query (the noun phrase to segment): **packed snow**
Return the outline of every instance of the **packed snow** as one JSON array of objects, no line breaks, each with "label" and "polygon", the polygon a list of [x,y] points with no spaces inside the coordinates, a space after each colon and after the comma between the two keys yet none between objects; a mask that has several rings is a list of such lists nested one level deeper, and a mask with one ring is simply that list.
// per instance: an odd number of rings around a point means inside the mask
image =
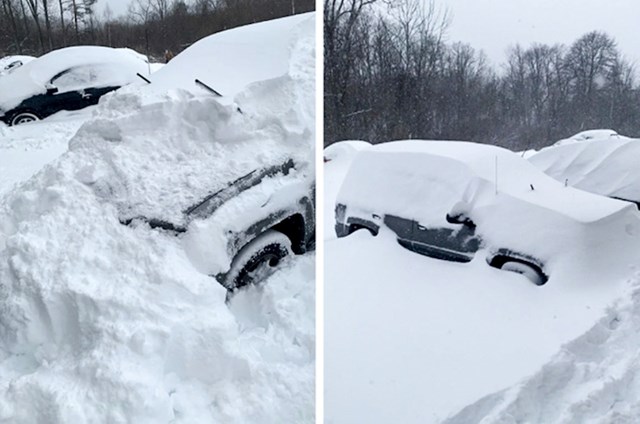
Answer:
[{"label": "packed snow", "polygon": [[[553,274],[546,285],[539,287],[528,282],[523,276],[489,267],[480,251],[468,265],[443,261],[416,254],[401,247],[391,231],[383,227],[376,238],[362,230],[339,240],[330,232],[334,221],[326,217],[325,268],[325,415],[327,423],[384,422],[421,423],[486,423],[509,422],[582,423],[585,417],[594,417],[603,423],[614,417],[632,417],[634,410],[624,396],[615,397],[634,374],[633,353],[619,353],[605,365],[596,365],[608,349],[614,351],[625,344],[622,334],[609,342],[607,326],[618,316],[616,305],[627,305],[630,294],[637,291],[636,265],[640,262],[640,234],[596,232],[591,252],[579,260],[569,261],[563,272]],[[325,200],[336,199],[353,161],[331,161],[325,164]],[[547,230],[554,235],[536,242],[536,230],[529,221],[542,215],[534,210],[521,222],[528,230],[520,234],[543,250],[545,243],[556,243],[567,233],[559,221]],[[608,389],[602,386],[607,373],[623,369],[625,378]],[[517,177],[517,170],[502,168],[498,182]],[[619,407],[606,410],[607,400],[597,399],[603,393],[608,400],[623,399]],[[374,155],[369,148],[351,156]],[[488,158],[487,167],[494,168],[496,159]],[[398,193],[412,188],[394,185]],[[387,193],[379,180],[379,195]],[[633,322],[625,324],[632,334]],[[595,339],[598,343],[592,350],[590,343]],[[589,405],[598,405],[599,409],[589,410]],[[573,406],[578,412],[567,415]],[[470,161],[476,155],[469,149]]]},{"label": "packed snow", "polygon": [[[262,55],[266,68],[278,69],[279,75],[248,76],[226,105],[207,92],[181,89],[179,81],[170,86],[171,63],[161,69],[168,77],[164,90],[143,84],[107,95],[78,128],[68,121],[39,123],[18,128],[0,128],[8,140],[5,150],[15,155],[27,146],[41,146],[43,169],[37,171],[38,164],[0,162],[0,170],[14,180],[0,191],[0,422],[22,423],[45,422],[181,423],[204,422],[251,423],[314,422],[315,322],[314,253],[292,257],[266,283],[239,293],[225,305],[226,290],[197,266],[190,254],[195,238],[152,228],[140,221],[126,227],[120,220],[141,213],[166,212],[170,218],[186,204],[204,193],[203,183],[212,183],[213,171],[221,178],[235,178],[234,170],[273,161],[284,151],[307,165],[291,175],[308,185],[313,177],[314,101],[314,14],[308,14],[232,30],[241,42],[260,36],[279,42],[273,49],[288,54]],[[224,32],[206,39],[218,62],[233,59],[240,53]],[[279,203],[276,180],[266,183],[263,190],[274,189],[272,202]],[[39,138],[36,132],[47,128],[56,134]],[[236,218],[244,219],[255,210],[236,211]],[[270,193],[248,193],[250,200],[257,200]],[[254,72],[237,66],[237,75]],[[27,147],[35,159],[37,147]],[[286,65],[270,63],[286,59]]]}]

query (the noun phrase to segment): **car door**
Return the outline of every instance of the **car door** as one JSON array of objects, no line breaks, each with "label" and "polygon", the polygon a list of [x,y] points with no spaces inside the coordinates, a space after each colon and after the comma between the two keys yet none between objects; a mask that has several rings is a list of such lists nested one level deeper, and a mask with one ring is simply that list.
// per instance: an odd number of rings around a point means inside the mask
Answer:
[{"label": "car door", "polygon": [[54,94],[50,95],[49,108],[51,109],[49,114],[64,110],[78,110],[88,106],[87,97],[84,91],[91,83],[91,66],[78,66],[66,70],[53,77],[50,82],[49,85],[57,90]]},{"label": "car door", "polygon": [[438,227],[424,225],[417,221],[413,221],[412,234],[412,241],[415,251],[422,254],[440,259],[461,262],[469,262],[480,247],[480,239],[475,233],[475,226],[472,222],[454,224],[459,228]]}]

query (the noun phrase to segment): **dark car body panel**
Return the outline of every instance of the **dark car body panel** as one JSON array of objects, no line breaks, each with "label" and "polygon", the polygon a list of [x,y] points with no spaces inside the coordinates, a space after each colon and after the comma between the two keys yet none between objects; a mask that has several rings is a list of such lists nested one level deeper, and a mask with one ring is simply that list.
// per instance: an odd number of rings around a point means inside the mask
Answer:
[{"label": "dark car body panel", "polygon": [[[382,219],[385,226],[395,233],[398,243],[405,248],[416,253],[438,259],[456,262],[470,262],[480,248],[484,247],[482,238],[477,232],[476,224],[468,217],[445,217],[446,221],[459,228],[429,226],[421,225],[418,221],[389,214],[385,214]],[[378,231],[379,225],[372,220],[365,219],[363,215],[378,217],[376,213],[349,215],[347,205],[338,203],[336,207],[336,220],[335,229],[338,237],[346,237],[358,228],[367,228],[375,235]],[[492,250],[487,259],[488,264],[499,269],[506,261],[514,261],[527,264],[538,270],[544,281],[548,281],[548,277],[545,273],[543,262],[529,255],[505,248]]]},{"label": "dark car body panel", "polygon": [[[293,202],[286,208],[274,211],[267,216],[258,220],[242,231],[238,232],[231,232],[227,234],[228,249],[233,256],[246,244],[262,233],[270,229],[275,229],[285,234],[291,239],[293,252],[299,255],[315,248],[315,199],[313,187],[309,187],[309,191]],[[153,227],[173,232],[177,234],[187,232],[188,223],[196,219],[205,219],[213,215],[218,208],[228,201],[241,193],[258,185],[265,179],[279,175],[287,175],[296,168],[294,160],[288,160],[282,164],[255,170],[229,183],[223,188],[208,195],[197,203],[183,211],[186,224],[180,225],[158,218],[139,217],[121,220],[121,224],[128,225],[136,221],[142,221]],[[220,274],[215,277],[220,281],[224,280],[225,274]]]},{"label": "dark car body panel", "polygon": [[9,125],[13,117],[22,112],[30,112],[35,113],[41,120],[58,112],[65,110],[69,111],[80,110],[98,103],[101,96],[119,88],[118,86],[110,86],[112,87],[91,88],[87,88],[83,90],[40,94],[30,97],[24,100],[16,107],[6,112],[0,119],[8,125]]}]

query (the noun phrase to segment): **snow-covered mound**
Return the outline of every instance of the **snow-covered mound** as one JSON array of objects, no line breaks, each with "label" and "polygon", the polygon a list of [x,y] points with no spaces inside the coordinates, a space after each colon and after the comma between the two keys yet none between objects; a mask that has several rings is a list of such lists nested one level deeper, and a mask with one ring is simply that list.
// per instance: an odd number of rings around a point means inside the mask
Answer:
[{"label": "snow-covered mound", "polygon": [[[241,113],[235,105],[222,105],[207,93],[197,94],[167,86],[164,93],[156,88],[151,97],[145,85],[107,96],[69,144],[70,150],[22,185],[0,197],[0,421],[15,423],[50,422],[178,423],[207,422],[252,423],[314,422],[314,255],[295,257],[265,284],[234,297],[229,308],[225,303],[226,290],[192,263],[186,250],[191,240],[141,223],[125,226],[120,220],[140,213],[178,215],[182,206],[215,188],[217,179],[234,179],[236,171],[258,166],[287,152],[300,161],[312,163],[313,129],[314,18],[310,16],[290,18],[305,23],[305,32],[290,34],[288,71],[275,80],[254,80],[236,94],[244,106]],[[219,62],[234,57],[235,46],[230,42],[214,54]],[[282,55],[263,55],[267,60],[282,61]],[[242,42],[245,31],[234,30]],[[280,25],[272,24],[272,31],[281,31]],[[245,33],[252,33],[254,26],[246,26]],[[253,72],[239,67],[236,73]]]},{"label": "snow-covered mound", "polygon": [[588,331],[568,343],[536,373],[509,388],[483,398],[446,420],[445,424],[541,423],[555,424],[608,423],[635,423],[640,413],[640,369],[637,346],[640,342],[638,327],[640,319],[640,276],[636,275],[629,280],[632,291],[613,305]]},{"label": "snow-covered mound", "polygon": [[616,131],[609,129],[597,129],[595,130],[589,130],[578,133],[568,138],[557,141],[553,146],[559,146],[568,144],[579,143],[599,139],[618,139],[620,138],[625,139],[626,137],[619,135]]},{"label": "snow-covered mound", "polygon": [[349,161],[359,151],[370,148],[372,146],[369,142],[358,140],[347,140],[334,143],[324,149],[324,161],[327,162],[336,160],[339,161]]},{"label": "snow-covered mound", "polygon": [[7,56],[0,59],[0,77],[4,75],[8,74],[14,71],[21,66],[35,59],[36,58],[31,56],[17,55],[12,56]]},{"label": "snow-covered mound", "polygon": [[532,164],[553,178],[570,186],[601,195],[640,202],[640,170],[637,165],[637,159],[640,155],[640,142],[636,139],[620,136],[612,137],[606,136],[591,139],[587,142],[572,143],[550,146],[527,158]]},{"label": "snow-covered mound", "polygon": [[73,67],[88,65],[109,65],[107,73],[98,77],[93,86],[97,87],[120,86],[140,81],[136,74],[149,75],[148,62],[142,60],[143,56],[128,49],[116,49],[98,46],[76,46],[65,48],[48,53],[20,67],[10,74],[0,78],[0,110],[8,111],[19,105],[23,100],[32,96],[47,93],[46,85],[56,76],[62,72]]}]

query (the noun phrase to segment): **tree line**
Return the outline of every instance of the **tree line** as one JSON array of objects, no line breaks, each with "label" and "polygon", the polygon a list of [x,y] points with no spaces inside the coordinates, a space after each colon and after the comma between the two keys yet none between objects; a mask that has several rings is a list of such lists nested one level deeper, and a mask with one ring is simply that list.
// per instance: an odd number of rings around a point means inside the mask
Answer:
[{"label": "tree line", "polygon": [[0,0],[0,57],[13,54],[39,55],[63,47],[74,45],[102,45],[114,47],[129,47],[158,60],[163,59],[165,51],[177,53],[199,39],[216,32],[242,25],[314,10],[315,0],[132,0],[125,15],[116,18],[108,5],[100,16],[96,12],[96,0]]},{"label": "tree line", "polygon": [[[493,69],[484,54],[465,43],[446,43],[445,37],[450,18],[447,11],[419,0],[378,1],[374,0],[327,0],[324,5],[325,83],[325,145],[344,139],[364,139],[374,143],[400,139],[443,139],[466,140],[495,144],[514,149],[538,148],[583,130],[598,128],[610,128],[627,135],[640,134],[640,93],[634,68],[622,55],[613,39],[605,33],[596,31],[585,34],[569,46],[536,44],[526,48],[518,45],[509,50],[505,64],[498,70]],[[375,7],[387,6],[384,13],[376,13]]]}]

